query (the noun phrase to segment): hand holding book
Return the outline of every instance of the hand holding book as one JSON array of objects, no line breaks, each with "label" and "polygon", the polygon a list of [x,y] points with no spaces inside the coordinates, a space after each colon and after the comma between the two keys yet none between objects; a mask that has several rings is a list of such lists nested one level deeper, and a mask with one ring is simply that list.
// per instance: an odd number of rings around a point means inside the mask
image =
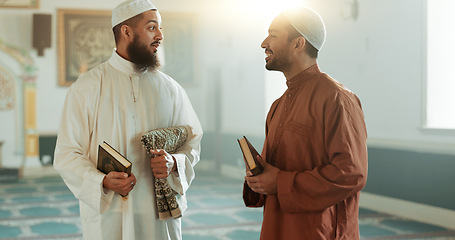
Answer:
[{"label": "hand holding book", "polygon": [[102,172],[106,174],[105,178],[103,180],[103,187],[118,193],[125,198],[128,194],[134,187],[136,180],[135,176],[131,172],[132,166],[131,162],[114,148],[105,141],[99,145],[98,151],[98,155],[97,168]]},{"label": "hand holding book", "polygon": [[[277,182],[276,180],[278,173],[280,170],[265,161],[251,144],[245,136],[241,139],[238,139],[239,144],[242,151],[247,169],[247,175],[245,179],[249,187],[255,192],[260,194],[269,195],[275,195],[277,192]],[[251,174],[248,173],[248,169],[249,171]]]},{"label": "hand holding book", "polygon": [[257,165],[260,166],[262,170],[260,174],[256,174],[252,172],[250,173],[247,172],[247,176],[245,178],[246,182],[251,190],[257,193],[267,195],[277,195],[277,177],[280,170],[276,167],[268,163],[258,154],[255,160]]},{"label": "hand holding book", "polygon": [[118,193],[119,194],[125,198],[134,187],[136,182],[136,178],[132,173],[129,177],[127,173],[112,171],[107,174],[103,180],[103,187]]}]

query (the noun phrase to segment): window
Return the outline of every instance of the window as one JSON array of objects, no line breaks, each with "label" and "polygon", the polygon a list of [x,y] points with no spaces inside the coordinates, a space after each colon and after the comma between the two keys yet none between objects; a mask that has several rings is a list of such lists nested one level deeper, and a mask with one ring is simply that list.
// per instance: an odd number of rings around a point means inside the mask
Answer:
[{"label": "window", "polygon": [[451,0],[427,0],[427,51],[426,102],[426,116],[425,127],[437,129],[455,129],[455,29],[451,27],[455,20],[455,1]]}]

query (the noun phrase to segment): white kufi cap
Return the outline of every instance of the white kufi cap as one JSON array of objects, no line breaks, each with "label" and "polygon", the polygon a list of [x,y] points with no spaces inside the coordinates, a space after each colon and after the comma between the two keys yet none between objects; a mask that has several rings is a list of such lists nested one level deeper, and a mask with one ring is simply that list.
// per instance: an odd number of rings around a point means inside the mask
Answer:
[{"label": "white kufi cap", "polygon": [[112,28],[126,20],[127,20],[146,11],[154,9],[154,10],[158,9],[148,0],[126,0],[113,9],[112,14]]},{"label": "white kufi cap", "polygon": [[325,42],[326,35],[326,31],[324,23],[321,17],[318,13],[311,9],[307,7],[302,6],[286,10],[281,13],[288,19],[288,20],[295,29],[317,49],[320,50]]}]

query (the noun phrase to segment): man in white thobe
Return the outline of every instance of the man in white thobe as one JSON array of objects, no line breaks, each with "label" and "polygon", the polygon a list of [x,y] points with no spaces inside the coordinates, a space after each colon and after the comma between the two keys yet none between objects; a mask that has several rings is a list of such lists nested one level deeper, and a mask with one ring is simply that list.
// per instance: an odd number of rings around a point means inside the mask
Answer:
[{"label": "man in white thobe", "polygon": [[[182,213],[187,207],[185,194],[195,175],[193,168],[199,159],[202,128],[184,89],[170,77],[156,69],[159,65],[156,55],[157,49],[163,37],[160,29],[161,19],[159,13],[149,0],[129,0],[122,3],[113,10],[112,24],[116,42],[116,48],[109,60],[84,74],[69,88],[63,110],[55,153],[54,166],[80,203],[80,212],[84,239],[94,240],[139,239],[161,240],[182,238],[180,219],[158,220],[157,209],[154,190],[154,178],[166,178],[170,186],[177,194],[176,198]],[[141,135],[152,129],[188,125],[192,130],[190,139],[175,153],[170,154],[162,150],[154,152],[158,156],[151,159],[144,149],[140,140]],[[98,147],[104,140],[132,162],[132,176],[123,173],[112,172],[107,175],[96,169]],[[120,194],[128,196],[124,199]]]}]

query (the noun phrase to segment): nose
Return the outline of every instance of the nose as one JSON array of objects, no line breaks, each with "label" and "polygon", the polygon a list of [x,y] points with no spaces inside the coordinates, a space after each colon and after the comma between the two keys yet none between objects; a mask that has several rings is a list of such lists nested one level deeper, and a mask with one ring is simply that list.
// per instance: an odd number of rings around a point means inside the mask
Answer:
[{"label": "nose", "polygon": [[158,28],[157,33],[155,36],[155,39],[158,40],[163,40],[164,38],[164,36],[160,28],[159,30]]},{"label": "nose", "polygon": [[261,44],[261,48],[266,48],[267,44],[268,37],[266,38],[265,38]]}]

